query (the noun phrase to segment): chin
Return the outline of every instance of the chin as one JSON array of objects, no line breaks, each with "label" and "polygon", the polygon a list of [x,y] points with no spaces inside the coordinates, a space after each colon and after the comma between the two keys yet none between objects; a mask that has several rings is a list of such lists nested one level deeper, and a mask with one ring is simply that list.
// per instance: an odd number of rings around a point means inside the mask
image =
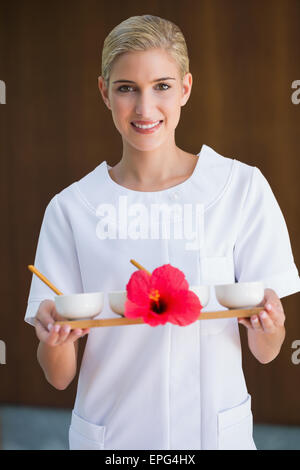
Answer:
[{"label": "chin", "polygon": [[162,143],[161,142],[157,142],[150,144],[150,143],[147,145],[138,145],[134,142],[127,140],[127,144],[131,147],[141,152],[149,152],[154,151],[161,146]]}]

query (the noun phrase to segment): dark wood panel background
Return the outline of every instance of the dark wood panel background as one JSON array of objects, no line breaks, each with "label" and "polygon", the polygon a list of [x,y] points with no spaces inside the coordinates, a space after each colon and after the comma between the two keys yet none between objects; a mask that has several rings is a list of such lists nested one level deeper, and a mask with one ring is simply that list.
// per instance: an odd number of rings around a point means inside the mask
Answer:
[{"label": "dark wood panel background", "polygon": [[[113,27],[130,16],[149,13],[170,19],[181,27],[188,45],[193,83],[192,94],[182,113],[176,134],[176,143],[187,152],[198,153],[204,142],[222,154],[259,167],[270,183],[287,222],[296,264],[300,267],[299,184],[300,106],[291,102],[292,82],[300,78],[300,0],[219,0],[153,1],[147,7],[124,0],[111,3],[93,0],[44,2],[29,0],[16,2],[0,1],[0,79],[6,82],[6,104],[0,106],[1,198],[1,310],[0,339],[5,341],[7,349],[6,365],[0,365],[0,402],[5,403],[73,407],[76,389],[76,381],[65,391],[57,391],[46,382],[36,359],[38,341],[33,328],[23,322],[31,278],[27,265],[33,262],[40,227],[45,208],[52,196],[89,172],[105,159],[113,166],[121,159],[122,142],[97,88],[97,78],[101,71],[102,42]],[[283,299],[287,320],[287,336],[280,355],[269,365],[260,365],[247,349],[245,329],[241,328],[244,370],[249,391],[252,395],[255,422],[300,424],[299,388],[300,367],[291,362],[291,343],[300,337],[300,302],[297,294]]]}]

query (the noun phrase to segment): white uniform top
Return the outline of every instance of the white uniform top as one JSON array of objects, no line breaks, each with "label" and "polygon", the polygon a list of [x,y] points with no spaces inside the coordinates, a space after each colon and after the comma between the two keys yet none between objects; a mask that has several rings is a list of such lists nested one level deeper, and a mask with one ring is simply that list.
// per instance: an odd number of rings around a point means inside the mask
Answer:
[{"label": "white uniform top", "polygon": [[[286,223],[275,197],[266,179],[258,168],[221,155],[203,144],[193,174],[182,183],[162,191],[144,192],[128,189],[114,182],[108,172],[109,166],[105,160],[88,174],[54,196],[47,206],[41,228],[34,264],[64,294],[105,291],[105,303],[100,318],[118,317],[109,308],[107,296],[108,291],[123,290],[136,268],[129,261],[133,258],[150,271],[168,262],[184,272],[189,285],[210,284],[211,298],[204,311],[225,309],[217,302],[213,286],[219,284],[262,280],[266,287],[274,289],[280,298],[300,291],[300,279],[293,257]],[[95,328],[90,330],[82,362],[69,436],[71,449],[256,449],[252,436],[251,397],[248,393],[242,369],[239,325],[235,318],[197,321],[184,327],[168,323],[154,327],[145,324]],[[175,204],[200,207],[195,225],[198,245],[183,237],[175,237],[173,230],[183,221],[183,212],[171,218],[170,231],[166,230],[167,222],[153,217],[146,232],[147,224],[138,225],[135,209],[144,215],[144,223],[154,204]],[[41,300],[54,299],[55,294],[33,274],[25,320],[31,325]]]}]

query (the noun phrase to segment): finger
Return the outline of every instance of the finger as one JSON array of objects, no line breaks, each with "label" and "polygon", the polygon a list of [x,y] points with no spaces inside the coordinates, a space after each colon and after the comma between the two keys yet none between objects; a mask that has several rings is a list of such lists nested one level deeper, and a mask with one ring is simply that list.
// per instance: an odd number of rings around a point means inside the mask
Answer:
[{"label": "finger", "polygon": [[81,330],[77,329],[71,329],[65,341],[65,343],[73,343],[80,338],[81,334]]},{"label": "finger", "polygon": [[[76,340],[81,337],[82,333],[82,330],[77,328],[70,332],[68,334],[69,338],[66,337],[65,342],[65,343],[70,342],[70,336],[73,332],[73,341]],[[57,339],[56,345],[59,345],[63,343],[59,336]]]},{"label": "finger", "polygon": [[87,329],[83,329],[82,332],[82,336],[83,336],[90,333],[90,328],[85,328]]},{"label": "finger", "polygon": [[267,288],[264,291],[264,298],[262,304],[263,305],[269,302],[275,302],[280,299],[279,298],[275,291],[273,289]]},{"label": "finger", "polygon": [[280,300],[276,293],[272,289],[266,288],[268,289],[265,289],[264,299],[263,300],[258,306],[260,306],[263,308],[261,309],[266,309],[266,305],[270,305],[274,308],[275,307],[282,307]]},{"label": "finger", "polygon": [[51,327],[50,331],[47,338],[46,343],[51,346],[56,346],[57,341],[59,336],[60,326],[61,325],[53,325],[55,326],[49,325],[49,329]]},{"label": "finger", "polygon": [[285,316],[281,303],[275,303],[269,302],[265,304],[264,310],[267,311],[275,326],[280,326],[284,325],[285,320]]},{"label": "finger", "polygon": [[44,322],[45,325],[48,325],[48,323],[53,323],[54,319],[53,318],[53,314],[54,302],[53,302],[49,300],[41,302],[41,303],[38,310],[37,316],[40,320]]},{"label": "finger", "polygon": [[265,289],[265,294],[264,299],[261,305],[265,308],[266,305],[269,304],[276,310],[274,311],[282,311],[283,313],[283,306],[280,299],[274,290],[270,289]]},{"label": "finger", "polygon": [[45,324],[52,323],[52,324],[56,321],[63,321],[66,319],[58,313],[56,309],[55,302],[50,300],[46,300],[41,303],[39,308],[39,312],[38,312],[41,317],[42,320],[45,321]]},{"label": "finger", "polygon": [[252,317],[251,315],[251,323],[253,327],[254,330],[262,330],[262,326],[257,315],[253,315]]},{"label": "finger", "polygon": [[259,315],[261,323],[263,330],[267,333],[273,333],[275,329],[275,326],[273,320],[267,312],[264,311],[259,314]]},{"label": "finger", "polygon": [[49,312],[51,316],[52,321],[65,321],[66,319],[57,312],[56,307],[54,302],[51,302],[48,306]]},{"label": "finger", "polygon": [[249,320],[245,318],[239,318],[238,321],[239,324],[243,324],[247,329],[252,328],[252,326]]},{"label": "finger", "polygon": [[46,300],[41,303],[38,310],[35,320],[40,322],[40,323],[44,328],[44,333],[43,337],[45,337],[45,333],[50,330],[49,325],[53,326],[56,318],[55,317],[55,313],[53,309],[53,302],[49,300]]},{"label": "finger", "polygon": [[49,328],[49,324],[53,325],[54,321],[50,314],[49,313],[38,311],[36,316],[35,319],[35,325],[40,325],[44,330],[46,332],[50,331]]},{"label": "finger", "polygon": [[59,331],[58,336],[56,343],[58,346],[58,344],[62,344],[67,338],[69,334],[71,329],[69,325],[62,325]]},{"label": "finger", "polygon": [[45,327],[42,323],[42,322],[37,319],[35,319],[35,326],[37,337],[38,337],[40,341],[45,342],[47,339],[49,335],[49,330],[45,328]]},{"label": "finger", "polygon": [[69,335],[68,341],[72,341],[73,342],[79,339],[82,335],[82,329],[81,329],[75,328],[77,329],[73,329]]},{"label": "finger", "polygon": [[59,345],[73,342],[77,340],[81,337],[90,332],[90,328],[86,329],[78,329],[78,328],[71,330],[70,326],[68,325],[62,325],[56,339],[55,344],[55,345]]}]

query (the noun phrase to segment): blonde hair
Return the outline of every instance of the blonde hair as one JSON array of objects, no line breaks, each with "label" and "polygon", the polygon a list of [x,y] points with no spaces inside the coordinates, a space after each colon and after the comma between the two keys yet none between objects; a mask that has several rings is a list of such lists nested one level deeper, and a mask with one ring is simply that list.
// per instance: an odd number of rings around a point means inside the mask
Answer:
[{"label": "blonde hair", "polygon": [[152,15],[144,15],[140,16],[133,16],[125,20],[112,29],[104,41],[102,56],[102,76],[105,82],[106,87],[108,88],[111,71],[114,61],[123,53],[131,51],[144,51],[155,48],[159,48],[164,50],[170,54],[177,64],[180,76],[182,81],[185,74],[189,72],[189,62],[187,46],[185,39],[179,27],[171,21]]}]

